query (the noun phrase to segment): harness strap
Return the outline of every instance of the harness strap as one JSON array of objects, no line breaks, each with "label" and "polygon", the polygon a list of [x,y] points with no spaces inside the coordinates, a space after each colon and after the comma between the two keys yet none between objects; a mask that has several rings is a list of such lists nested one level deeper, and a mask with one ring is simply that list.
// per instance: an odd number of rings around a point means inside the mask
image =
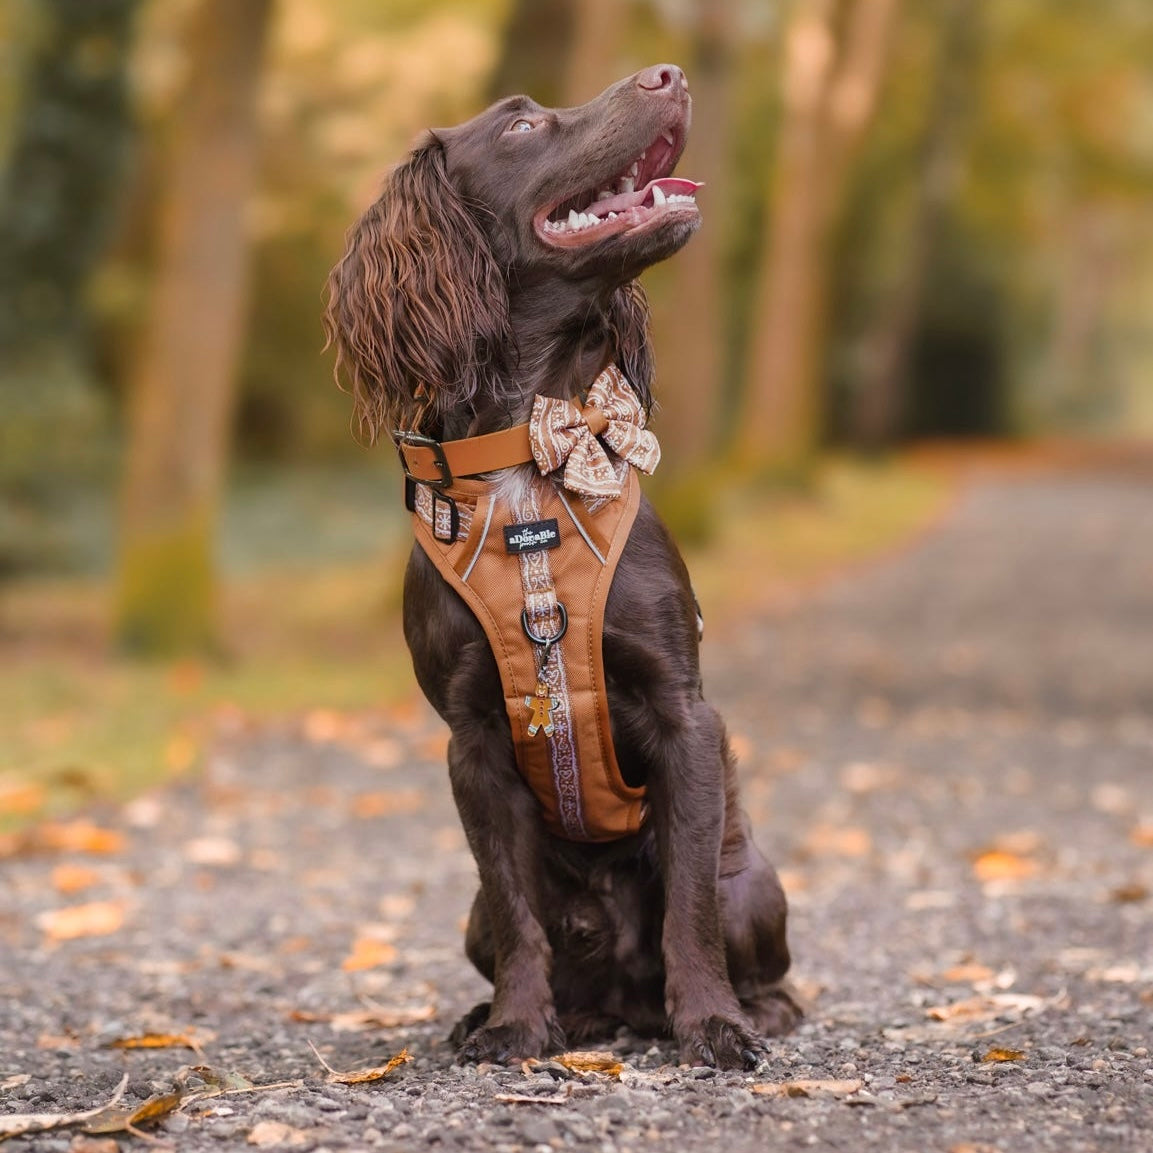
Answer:
[{"label": "harness strap", "polygon": [[[497,664],[518,768],[540,803],[545,826],[556,835],[575,841],[609,841],[637,832],[646,817],[645,789],[627,786],[621,775],[612,740],[603,657],[604,612],[612,579],[640,505],[640,487],[633,470],[622,462],[621,498],[587,504],[544,480],[525,488],[513,507],[486,481],[454,481],[450,488],[436,490],[440,501],[417,492],[412,523],[418,544],[482,624]],[[522,526],[553,539],[555,521],[556,546],[522,548],[508,541]],[[445,509],[449,501],[457,505],[455,534]]]}]

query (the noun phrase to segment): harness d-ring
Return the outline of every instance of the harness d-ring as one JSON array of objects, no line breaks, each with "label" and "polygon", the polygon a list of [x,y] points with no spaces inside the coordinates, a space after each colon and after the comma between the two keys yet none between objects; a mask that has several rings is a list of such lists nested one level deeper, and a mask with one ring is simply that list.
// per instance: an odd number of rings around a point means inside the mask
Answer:
[{"label": "harness d-ring", "polygon": [[563,602],[558,601],[556,606],[560,621],[559,627],[556,633],[550,637],[541,636],[534,631],[530,623],[527,608],[522,609],[521,618],[522,627],[529,640],[535,644],[542,646],[541,667],[542,671],[546,666],[553,646],[563,638],[567,630],[568,622],[567,611]]}]

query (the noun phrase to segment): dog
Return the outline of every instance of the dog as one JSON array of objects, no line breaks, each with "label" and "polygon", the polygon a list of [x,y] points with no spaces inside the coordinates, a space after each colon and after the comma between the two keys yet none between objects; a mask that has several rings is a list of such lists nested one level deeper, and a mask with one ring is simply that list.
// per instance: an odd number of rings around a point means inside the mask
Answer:
[{"label": "dog", "polygon": [[[801,1012],[781,982],[789,966],[785,897],[776,874],[754,844],[740,804],[735,767],[721,720],[701,694],[698,609],[683,560],[651,505],[642,499],[606,596],[602,653],[613,750],[627,789],[644,789],[645,820],[639,829],[597,844],[559,836],[544,825],[537,797],[519,771],[493,647],[476,615],[419,544],[412,550],[404,585],[404,629],[418,683],[451,732],[448,761],[452,791],[481,881],[466,931],[466,956],[493,985],[492,999],[465,1016],[453,1034],[459,1061],[500,1062],[544,1055],[625,1026],[642,1035],[673,1035],[682,1061],[727,1069],[755,1067],[766,1039],[792,1029]],[[396,434],[404,444],[438,444],[520,426],[539,398],[577,399],[609,364],[617,365],[644,413],[651,407],[653,367],[646,299],[635,277],[683,247],[700,223],[695,184],[672,176],[689,130],[691,103],[683,72],[668,64],[644,68],[580,107],[550,110],[521,95],[503,99],[463,125],[430,131],[387,178],[381,196],[349,231],[347,251],[329,277],[325,326],[364,435]],[[528,462],[485,475],[506,496],[546,491],[556,480]]]}]

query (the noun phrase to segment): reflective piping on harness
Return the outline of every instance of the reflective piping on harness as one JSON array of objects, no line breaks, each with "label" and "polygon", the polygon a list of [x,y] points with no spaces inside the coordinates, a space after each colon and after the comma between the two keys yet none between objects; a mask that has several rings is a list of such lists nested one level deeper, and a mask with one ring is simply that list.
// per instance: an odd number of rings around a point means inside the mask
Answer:
[{"label": "reflective piping on harness", "polygon": [[490,501],[487,509],[485,522],[472,558],[462,575],[461,579],[466,583],[481,554],[483,546],[488,534],[495,507],[495,502]]},{"label": "reflective piping on harness", "polygon": [[591,538],[573,511],[564,492],[558,489],[557,494],[560,498],[571,520],[579,533],[602,565],[607,563],[606,559]]}]

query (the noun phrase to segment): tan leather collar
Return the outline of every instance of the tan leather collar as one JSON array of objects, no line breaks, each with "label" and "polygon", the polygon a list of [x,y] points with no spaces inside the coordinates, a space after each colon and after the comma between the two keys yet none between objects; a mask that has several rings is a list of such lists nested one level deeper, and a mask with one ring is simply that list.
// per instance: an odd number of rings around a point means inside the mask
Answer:
[{"label": "tan leather collar", "polygon": [[448,487],[456,477],[471,476],[533,461],[528,422],[505,430],[463,439],[442,442],[413,433],[396,432],[394,438],[405,474],[413,480],[437,487]]}]

